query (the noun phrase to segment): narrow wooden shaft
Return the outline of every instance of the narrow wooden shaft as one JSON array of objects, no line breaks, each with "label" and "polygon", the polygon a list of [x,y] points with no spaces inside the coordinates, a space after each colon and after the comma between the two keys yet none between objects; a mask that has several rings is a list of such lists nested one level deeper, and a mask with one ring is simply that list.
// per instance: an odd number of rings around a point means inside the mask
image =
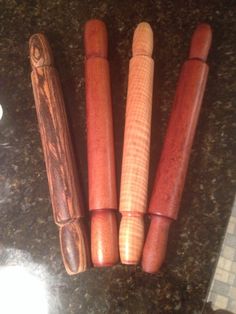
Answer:
[{"label": "narrow wooden shaft", "polygon": [[63,97],[59,80],[56,69],[52,65],[53,63],[51,51],[45,36],[41,34],[36,34],[31,37],[30,42],[30,52],[32,71],[31,75],[35,102],[39,126],[47,173],[49,187],[55,223],[59,226],[60,234],[61,249],[66,270],[70,274],[74,274],[85,270],[89,264],[89,256],[88,245],[83,218],[84,212],[82,198],[76,166],[67,119]]},{"label": "narrow wooden shaft", "polygon": [[211,41],[211,32],[210,27],[205,25],[200,25],[196,30],[193,36],[190,52],[191,59],[186,61],[182,69],[177,87],[175,98],[168,126],[166,135],[160,160],[158,167],[148,211],[151,216],[151,222],[144,248],[142,260],[142,266],[144,270],[151,273],[158,271],[164,261],[167,244],[169,229],[171,222],[177,218],[189,160],[192,145],[204,93],[205,89],[208,72],[208,67],[204,60],[206,60]]},{"label": "narrow wooden shaft", "polygon": [[161,215],[173,219],[177,218],[179,206],[184,185],[191,148],[199,115],[208,72],[208,66],[200,60],[189,60],[184,64],[178,85],[175,99],[165,139],[160,161],[158,168],[148,211],[150,213]]},{"label": "narrow wooden shaft", "polygon": [[109,64],[106,58],[107,54],[107,34],[105,25],[102,21],[96,20],[91,20],[86,23],[85,30],[85,49],[86,57],[85,66],[87,126],[88,175],[89,191],[89,208],[91,212],[91,243],[92,261],[95,266],[110,266],[115,264],[119,261],[118,250],[118,237],[116,216],[117,206],[115,160],[113,130],[112,107],[109,68]]},{"label": "narrow wooden shaft", "polygon": [[144,56],[137,56],[131,59],[129,69],[128,93],[127,98],[125,128],[123,154],[121,184],[120,207],[120,213],[131,212],[142,214],[146,212],[147,191],[149,168],[150,131],[152,104],[152,90],[153,68],[153,61],[151,58]]},{"label": "narrow wooden shaft", "polygon": [[113,209],[116,210],[118,206],[117,203],[116,182],[115,163],[112,110],[110,84],[109,68],[108,61],[102,58],[95,57],[87,60],[85,65],[86,81],[86,100],[87,122],[87,140],[88,162],[89,194],[89,210]]},{"label": "narrow wooden shaft", "polygon": [[79,218],[84,216],[84,212],[81,192],[79,186],[79,182],[70,137],[65,110],[58,78],[56,71],[52,66],[46,66],[33,69],[32,76],[32,80],[37,114],[47,172],[49,187],[53,209],[54,219],[57,224],[64,224],[73,219]]},{"label": "narrow wooden shaft", "polygon": [[137,264],[140,260],[144,239],[144,223],[143,216],[146,211],[149,165],[150,135],[152,104],[152,97],[153,79],[154,63],[151,57],[153,44],[151,27],[146,23],[140,23],[136,29],[134,34],[133,45],[133,56],[130,61],[129,70],[128,91],[127,98],[125,128],[123,154],[121,180],[120,204],[119,209],[122,214],[119,236],[120,255],[122,263],[129,264]]}]

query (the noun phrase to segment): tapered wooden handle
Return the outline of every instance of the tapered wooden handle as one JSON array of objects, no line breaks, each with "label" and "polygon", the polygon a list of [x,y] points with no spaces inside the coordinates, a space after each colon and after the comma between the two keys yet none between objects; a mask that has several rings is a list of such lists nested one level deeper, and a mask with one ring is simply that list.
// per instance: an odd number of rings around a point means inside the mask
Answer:
[{"label": "tapered wooden handle", "polygon": [[193,140],[199,115],[200,110],[208,73],[208,65],[202,60],[205,60],[210,46],[211,38],[210,27],[204,25],[197,28],[193,36],[190,55],[192,59],[186,61],[182,69],[178,84],[172,111],[157,172],[148,212],[151,216],[151,222],[144,248],[142,263],[143,269],[148,272],[156,272],[161,266],[164,259],[167,243],[169,228],[171,221],[177,219],[178,212],[185,180]]},{"label": "tapered wooden handle", "polygon": [[89,20],[85,26],[85,48],[86,60],[85,59],[86,88],[87,135],[88,167],[89,201],[89,208],[91,212],[91,245],[92,261],[95,266],[110,266],[115,264],[119,261],[118,250],[118,234],[116,217],[117,205],[115,162],[113,131],[112,106],[110,85],[109,64],[107,58],[107,33],[105,24],[99,20]]},{"label": "tapered wooden handle", "polygon": [[93,19],[88,21],[85,25],[84,38],[85,50],[86,58],[88,59],[92,57],[97,57],[106,59],[107,57],[108,45],[108,38],[106,26],[101,20]]},{"label": "tapered wooden handle", "polygon": [[46,166],[48,181],[55,223],[59,226],[61,247],[64,262],[67,272],[71,274],[86,270],[89,264],[89,256],[88,245],[83,218],[84,212],[82,198],[72,146],[63,97],[59,80],[56,70],[53,66],[52,53],[46,38],[43,34],[35,34],[30,39],[29,45],[30,49],[30,57],[32,68],[32,74],[31,74],[34,96],[42,144]]},{"label": "tapered wooden handle", "polygon": [[189,55],[189,59],[195,59],[193,58],[199,59],[205,62],[207,59],[212,40],[212,34],[211,27],[207,24],[200,24],[196,29],[192,37]]},{"label": "tapered wooden handle", "polygon": [[151,120],[153,79],[154,63],[151,57],[153,46],[153,34],[150,25],[146,23],[140,23],[134,32],[133,45],[133,56],[130,62],[129,69],[128,92],[127,97],[125,127],[121,182],[120,205],[119,209],[122,214],[119,236],[120,255],[122,263],[129,264],[137,264],[140,260],[144,239],[144,225],[143,216],[146,210],[148,179],[149,167],[150,134]]},{"label": "tapered wooden handle", "polygon": [[146,238],[145,243],[143,250],[142,261],[142,266],[143,270],[150,273],[154,273],[158,271],[161,267],[165,259],[167,247],[169,231],[171,224],[173,220],[160,215],[152,215],[148,233]]}]

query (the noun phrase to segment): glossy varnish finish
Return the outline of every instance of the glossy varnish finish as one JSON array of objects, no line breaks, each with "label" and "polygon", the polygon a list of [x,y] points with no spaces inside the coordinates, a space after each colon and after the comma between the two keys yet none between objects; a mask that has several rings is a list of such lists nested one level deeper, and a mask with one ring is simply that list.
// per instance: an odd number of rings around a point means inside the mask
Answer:
[{"label": "glossy varnish finish", "polygon": [[156,272],[161,266],[165,257],[169,229],[171,222],[177,218],[180,203],[193,140],[198,119],[208,73],[208,67],[205,61],[207,57],[211,42],[211,30],[209,26],[205,24],[201,24],[197,28],[193,35],[189,57],[183,66],[180,76],[173,106],[161,156],[157,171],[156,177],[149,207],[148,212],[151,216],[151,222],[144,248],[142,263],[143,269],[148,272]]},{"label": "glossy varnish finish", "polygon": [[52,53],[46,38],[43,34],[35,34],[30,39],[29,45],[32,70],[31,76],[38,120],[47,172],[49,188],[53,210],[54,219],[59,228],[61,250],[65,267],[69,274],[74,274],[86,270],[89,265],[89,249],[83,217],[84,213],[83,205],[76,165],[70,136],[64,102],[60,84],[57,72],[53,65]]},{"label": "glossy varnish finish", "polygon": [[134,33],[133,44],[132,48],[133,52],[133,56],[130,61],[129,70],[128,91],[126,108],[124,141],[122,167],[120,200],[119,209],[122,215],[119,236],[119,244],[121,261],[125,264],[137,264],[141,256],[144,240],[144,222],[143,217],[146,210],[149,167],[150,133],[152,105],[152,98],[154,63],[151,57],[153,48],[153,34],[149,23],[140,23],[137,27]]},{"label": "glossy varnish finish", "polygon": [[85,50],[86,58],[85,62],[86,86],[87,135],[89,198],[89,208],[91,212],[91,247],[92,261],[95,266],[110,266],[115,264],[119,261],[118,246],[118,234],[116,217],[117,205],[115,162],[113,131],[112,106],[110,85],[109,64],[107,58],[107,32],[105,24],[99,20],[89,20],[85,26]]}]

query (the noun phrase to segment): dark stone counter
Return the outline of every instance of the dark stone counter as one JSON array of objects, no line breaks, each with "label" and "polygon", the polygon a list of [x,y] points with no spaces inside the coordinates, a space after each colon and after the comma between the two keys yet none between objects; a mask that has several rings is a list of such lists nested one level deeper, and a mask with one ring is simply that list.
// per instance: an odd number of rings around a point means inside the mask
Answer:
[{"label": "dark stone counter", "polygon": [[[53,1],[8,1],[0,1],[0,100],[3,110],[3,116],[0,122],[0,266],[21,265],[44,282],[47,290],[50,314],[67,313],[200,313],[202,308],[232,205],[235,191],[235,161],[233,150],[235,138],[236,58],[236,1],[118,1]],[[45,32],[52,46],[64,93],[84,191],[84,198],[87,203],[87,174],[85,112],[83,29],[84,23],[91,18],[101,18],[106,22],[109,33],[109,46],[112,84],[117,171],[119,184],[120,174],[128,68],[128,61],[131,54],[131,41],[134,28],[140,20],[151,23],[155,36],[155,71],[150,178],[150,191],[152,185],[180,68],[187,56],[190,39],[195,26],[200,22],[209,22],[213,29],[213,44],[208,61],[210,72],[192,153],[178,221],[172,226],[166,262],[160,273],[156,275],[144,274],[139,267],[128,267],[121,265],[105,269],[92,269],[85,273],[71,277],[66,274],[61,259],[57,229],[53,221],[46,176],[30,80],[30,67],[28,53],[28,38],[35,32]],[[17,276],[12,284],[17,286]]]}]

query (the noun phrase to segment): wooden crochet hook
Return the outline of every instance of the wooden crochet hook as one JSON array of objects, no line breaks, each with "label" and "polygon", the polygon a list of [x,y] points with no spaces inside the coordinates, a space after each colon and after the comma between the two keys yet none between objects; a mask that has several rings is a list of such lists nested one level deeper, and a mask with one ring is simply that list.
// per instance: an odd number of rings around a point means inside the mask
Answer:
[{"label": "wooden crochet hook", "polygon": [[188,165],[190,153],[204,93],[208,74],[208,65],[205,63],[211,43],[212,35],[210,26],[206,24],[201,24],[196,29],[193,35],[190,49],[189,58],[183,66],[178,83],[174,102],[158,168],[148,212],[151,218],[151,222],[144,248],[142,260],[142,267],[144,271],[152,273],[157,272],[161,266],[165,258],[169,229],[172,222],[177,218]]},{"label": "wooden crochet hook", "polygon": [[54,219],[59,228],[60,243],[62,255],[65,267],[67,271],[70,275],[84,271],[88,268],[90,259],[89,249],[84,219],[84,212],[82,198],[72,145],[61,87],[57,72],[53,65],[53,59],[51,50],[46,37],[42,34],[35,34],[30,38],[29,45],[32,70],[31,76],[37,115],[42,144],[46,166],[49,188],[53,210]]},{"label": "wooden crochet hook", "polygon": [[132,50],[133,56],[130,61],[129,68],[128,91],[127,97],[125,127],[122,167],[121,180],[120,205],[119,209],[122,215],[119,236],[120,257],[123,264],[137,264],[140,259],[143,247],[144,239],[144,216],[146,209],[149,168],[150,135],[151,123],[152,102],[153,82],[154,62],[152,58],[153,44],[153,35],[152,30],[149,24],[143,22],[138,25],[134,33]]},{"label": "wooden crochet hook", "polygon": [[115,264],[119,261],[118,246],[118,235],[116,213],[118,207],[117,202],[116,184],[115,161],[113,131],[112,108],[110,83],[109,66],[107,58],[108,43],[106,26],[101,20],[89,20],[85,26],[85,33],[84,37],[86,58],[85,61],[85,68],[87,123],[87,140],[88,162],[89,203],[89,207],[91,214],[91,252],[93,265],[97,267],[107,266],[111,266]]}]

